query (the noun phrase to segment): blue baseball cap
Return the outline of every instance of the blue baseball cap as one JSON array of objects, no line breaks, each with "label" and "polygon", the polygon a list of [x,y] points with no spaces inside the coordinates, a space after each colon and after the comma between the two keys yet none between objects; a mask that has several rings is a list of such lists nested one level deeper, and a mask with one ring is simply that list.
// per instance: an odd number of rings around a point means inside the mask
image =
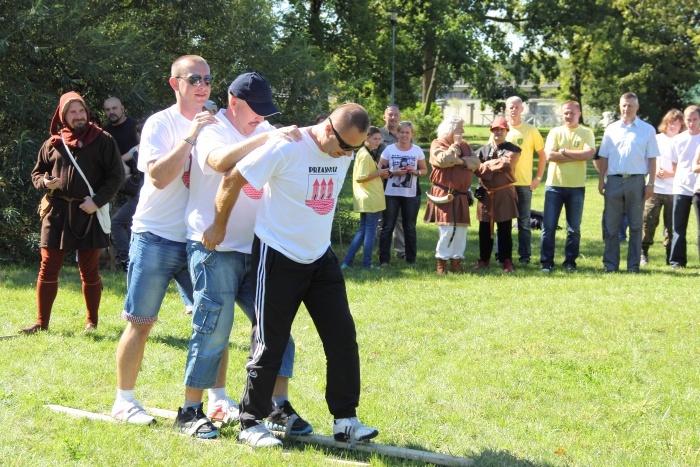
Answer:
[{"label": "blue baseball cap", "polygon": [[280,113],[280,111],[272,101],[272,94],[271,89],[267,81],[260,75],[254,72],[240,74],[231,84],[228,90],[233,96],[246,102],[256,114],[265,117]]}]

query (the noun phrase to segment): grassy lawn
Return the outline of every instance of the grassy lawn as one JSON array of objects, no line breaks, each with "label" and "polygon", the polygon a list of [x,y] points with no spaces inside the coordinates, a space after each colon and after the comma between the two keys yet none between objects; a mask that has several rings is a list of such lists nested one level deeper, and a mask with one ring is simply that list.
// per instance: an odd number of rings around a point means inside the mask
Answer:
[{"label": "grassy lawn", "polygon": [[[579,270],[571,275],[558,267],[550,276],[538,272],[539,231],[533,231],[533,264],[506,276],[494,267],[484,273],[437,278],[434,274],[435,226],[419,223],[419,259],[414,269],[395,260],[387,270],[365,272],[355,269],[346,271],[347,288],[358,331],[363,376],[360,420],[380,429],[380,443],[473,458],[477,465],[581,466],[700,465],[700,373],[697,361],[700,344],[698,305],[699,265],[694,220],[689,227],[689,267],[674,273],[665,266],[663,248],[658,242],[650,250],[650,264],[639,274],[602,274],[601,198],[596,191],[597,180],[591,172],[587,189]],[[75,419],[43,409],[43,404],[57,404],[108,414],[115,395],[115,348],[125,323],[119,318],[125,289],[124,274],[105,272],[100,326],[95,335],[83,336],[84,310],[76,268],[65,267],[49,332],[0,342],[0,460],[1,465],[205,465],[209,464],[322,466],[349,460],[379,466],[401,464],[393,459],[286,443],[284,451],[252,451],[236,443],[237,428],[227,428],[218,442],[198,442],[175,433],[164,419],[157,427],[138,427]],[[185,353],[190,324],[174,288],[169,293],[151,337],[135,393],[146,406],[175,409],[182,404]],[[319,434],[331,434],[331,419],[324,402],[325,364],[321,344],[308,316],[302,309],[293,327],[298,352],[290,400]],[[0,334],[9,335],[34,320],[36,266],[3,266],[0,270]],[[243,367],[249,346],[249,322],[238,313],[231,338],[229,394],[238,399],[243,389]],[[476,227],[468,229],[467,265],[475,264],[478,250]],[[565,231],[557,232],[557,265],[562,262]],[[543,189],[535,191],[533,209],[543,209]],[[334,247],[341,256],[347,244]]]}]

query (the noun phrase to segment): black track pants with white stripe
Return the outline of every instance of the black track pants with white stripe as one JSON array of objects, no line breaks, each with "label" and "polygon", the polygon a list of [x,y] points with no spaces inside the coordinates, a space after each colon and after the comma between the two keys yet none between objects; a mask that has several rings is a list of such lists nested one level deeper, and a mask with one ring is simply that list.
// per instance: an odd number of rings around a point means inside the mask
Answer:
[{"label": "black track pants with white stripe", "polygon": [[[264,420],[271,412],[271,397],[293,321],[301,303],[305,305],[318,332],[323,345],[327,363],[326,388],[326,401],[333,418],[355,417],[359,401],[360,389],[360,366],[354,321],[350,312],[345,285],[338,260],[330,247],[323,256],[311,264],[302,264],[294,261],[263,243],[256,237],[253,245],[252,260],[254,277],[256,319],[251,336],[251,350],[246,367],[247,371],[246,387],[241,400],[241,422],[244,427],[250,426],[257,420]],[[303,386],[304,381],[297,382]]]}]

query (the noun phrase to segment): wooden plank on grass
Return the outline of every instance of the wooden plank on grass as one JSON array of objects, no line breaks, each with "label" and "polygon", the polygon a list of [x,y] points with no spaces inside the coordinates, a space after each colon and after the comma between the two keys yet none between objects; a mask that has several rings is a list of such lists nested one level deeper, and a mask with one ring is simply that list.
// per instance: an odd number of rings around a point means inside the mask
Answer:
[{"label": "wooden plank on grass", "polygon": [[177,417],[177,412],[175,411],[164,409],[148,407],[149,408],[145,408],[146,412],[154,416],[173,420]]},{"label": "wooden plank on grass", "polygon": [[[475,463],[472,459],[456,457],[442,454],[413,449],[390,446],[372,442],[358,442],[353,445],[349,443],[336,441],[333,437],[311,434],[309,435],[292,435],[282,436],[283,439],[302,443],[313,444],[341,449],[352,450],[371,453],[376,453],[384,456],[403,459],[430,463],[438,465],[462,467],[463,466],[471,466]],[[145,410],[151,414],[159,417],[173,419],[177,416],[177,412],[169,410],[149,407]]]},{"label": "wooden plank on grass", "polygon": [[56,405],[50,404],[45,406],[53,411],[65,413],[72,416],[79,418],[86,418],[94,420],[98,420],[110,422],[116,422],[116,420],[111,417],[107,415],[94,413],[78,409]]}]

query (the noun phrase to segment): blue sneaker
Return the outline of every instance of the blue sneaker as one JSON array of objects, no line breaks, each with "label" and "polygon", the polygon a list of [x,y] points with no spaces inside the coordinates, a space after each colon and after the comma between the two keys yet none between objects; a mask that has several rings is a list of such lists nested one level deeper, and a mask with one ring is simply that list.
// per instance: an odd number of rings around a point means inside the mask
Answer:
[{"label": "blue sneaker", "polygon": [[216,438],[219,434],[219,430],[213,425],[208,417],[204,413],[202,409],[203,405],[201,402],[198,406],[185,409],[179,408],[174,424],[175,428],[191,436],[203,439],[209,439]]},{"label": "blue sneaker", "polygon": [[[274,410],[265,421],[265,426],[273,431],[286,432],[289,430],[289,434],[296,435],[305,435],[313,432],[313,426],[300,417],[289,402],[290,401],[284,401],[283,405]],[[287,426],[291,421],[291,427]]]}]

